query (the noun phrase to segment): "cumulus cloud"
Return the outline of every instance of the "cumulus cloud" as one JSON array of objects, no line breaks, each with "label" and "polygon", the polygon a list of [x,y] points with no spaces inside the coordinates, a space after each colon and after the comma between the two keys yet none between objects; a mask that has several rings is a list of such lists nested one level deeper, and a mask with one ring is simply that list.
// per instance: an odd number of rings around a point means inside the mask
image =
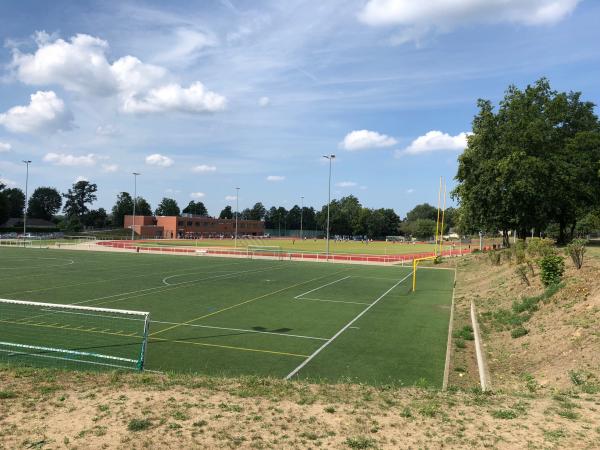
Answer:
[{"label": "cumulus cloud", "polygon": [[352,181],[344,181],[336,183],[336,186],[344,188],[357,186],[357,183]]},{"label": "cumulus cloud", "polygon": [[53,40],[45,33],[39,32],[36,39],[39,48],[33,53],[23,53],[14,48],[11,66],[19,80],[29,85],[41,85],[58,84],[67,90],[87,95],[104,96],[119,96],[122,111],[130,113],[154,113],[174,111],[193,113],[213,112],[223,110],[227,104],[224,96],[208,90],[198,81],[193,83],[187,88],[175,83],[167,70],[161,66],[145,63],[133,56],[127,55],[109,63],[107,56],[109,46],[107,41],[85,34],[78,34],[68,40],[58,39]]},{"label": "cumulus cloud", "polygon": [[170,84],[153,89],[143,96],[131,96],[124,101],[123,110],[130,113],[151,113],[172,111],[190,113],[215,112],[224,110],[226,106],[226,101],[225,97],[214,92],[206,90],[202,83],[196,82],[188,88],[183,88],[177,84]]},{"label": "cumulus cloud", "polygon": [[448,151],[459,152],[465,149],[467,145],[467,141],[468,133],[463,132],[453,136],[436,130],[432,130],[412,141],[410,145],[403,151],[398,153],[415,154],[420,154],[441,151]]},{"label": "cumulus cloud", "polygon": [[50,152],[43,157],[43,161],[54,165],[61,166],[83,166],[87,167],[94,166],[100,158],[98,155],[92,153],[85,155],[77,156],[70,154],[58,153]]},{"label": "cumulus cloud", "polygon": [[347,134],[339,145],[340,147],[349,151],[355,151],[375,148],[379,148],[392,146],[397,143],[396,139],[380,133],[363,129],[364,130],[356,130]]},{"label": "cumulus cloud", "polygon": [[411,194],[415,192],[416,191],[412,188],[410,188],[406,190],[406,192],[407,194]]},{"label": "cumulus cloud", "polygon": [[119,166],[116,164],[103,164],[102,166],[102,170],[107,173],[113,173],[117,171],[118,171]]},{"label": "cumulus cloud", "polygon": [[196,166],[191,170],[197,173],[207,173],[214,172],[217,170],[216,166],[215,166],[203,164]]},{"label": "cumulus cloud", "polygon": [[234,201],[238,198],[236,197],[238,196],[229,195],[225,196],[225,200],[228,201]]},{"label": "cumulus cloud", "polygon": [[194,199],[201,199],[205,197],[205,193],[201,192],[192,192],[191,194],[190,192],[190,197]]},{"label": "cumulus cloud", "polygon": [[145,159],[146,164],[151,165],[153,165],[161,167],[169,167],[173,165],[174,163],[173,159],[170,158],[166,156],[157,153],[147,156]]},{"label": "cumulus cloud", "polygon": [[278,182],[283,181],[285,180],[285,176],[275,175],[270,175],[266,177],[266,180],[272,182]]},{"label": "cumulus cloud", "polygon": [[9,152],[12,148],[11,144],[2,142],[0,142],[0,153],[5,152]]},{"label": "cumulus cloud", "polygon": [[270,100],[269,97],[264,96],[260,98],[258,102],[259,106],[264,107],[268,106],[270,104]]},{"label": "cumulus cloud", "polygon": [[424,2],[416,2],[412,0],[369,0],[358,14],[358,19],[365,24],[372,26],[400,26],[400,32],[392,38],[393,42],[399,44],[412,40],[416,40],[431,32],[447,32],[459,26],[477,23],[513,23],[531,26],[553,24],[563,19],[573,11],[582,0],[431,0]]},{"label": "cumulus cloud", "polygon": [[53,91],[39,91],[30,96],[30,103],[25,106],[15,106],[11,108],[4,113],[0,113],[0,125],[2,125],[11,132],[20,133],[54,132],[60,130],[68,130],[73,127],[72,120],[72,115],[63,102]]}]

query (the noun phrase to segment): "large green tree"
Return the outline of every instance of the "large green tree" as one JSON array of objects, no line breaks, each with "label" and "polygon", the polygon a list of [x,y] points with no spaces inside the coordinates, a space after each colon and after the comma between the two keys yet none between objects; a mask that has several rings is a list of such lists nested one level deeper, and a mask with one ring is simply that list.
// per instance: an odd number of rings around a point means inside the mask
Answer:
[{"label": "large green tree", "polygon": [[80,219],[89,211],[88,205],[91,205],[97,198],[96,194],[97,190],[97,185],[86,180],[82,180],[73,184],[72,188],[68,190],[68,192],[63,194],[66,200],[63,210],[67,217],[76,217]]},{"label": "large green tree", "polygon": [[452,193],[460,202],[462,219],[467,220],[470,228],[493,232],[501,231],[508,246],[508,230],[516,229],[520,237],[528,235],[531,229],[542,230],[550,223],[558,223],[559,240],[564,242],[569,236],[568,229],[574,230],[579,212],[585,208],[591,198],[590,192],[597,188],[597,176],[593,187],[587,180],[597,175],[599,157],[592,143],[599,129],[598,120],[594,113],[592,103],[582,101],[579,92],[560,93],[551,89],[549,81],[543,78],[522,90],[510,85],[496,113],[490,101],[478,100],[479,111],[473,121],[473,132],[468,139],[468,146],[460,157],[457,175],[458,186]]},{"label": "large green tree", "polygon": [[9,215],[9,211],[8,202],[4,193],[5,189],[6,186],[0,181],[0,225],[5,223],[10,217]]},{"label": "large green tree", "polygon": [[258,202],[250,209],[249,218],[251,220],[263,220],[266,214],[266,209],[262,203]]},{"label": "large green tree", "polygon": [[188,205],[181,211],[185,214],[190,214],[202,216],[207,216],[208,214],[207,207],[206,209],[205,205],[200,201],[197,202],[193,200],[188,203]]},{"label": "large green tree", "polygon": [[7,201],[8,205],[9,216],[13,218],[18,218],[23,217],[24,213],[25,201],[25,195],[21,189],[17,188],[10,188],[4,190],[4,194]]},{"label": "large green tree", "polygon": [[[163,198],[159,204],[155,211],[155,216],[179,216],[180,212],[180,209],[175,199],[167,198]],[[137,210],[136,213],[137,215]]]},{"label": "large green tree", "polygon": [[233,217],[232,207],[229,205],[227,205],[220,213],[219,218],[222,219],[232,219]]},{"label": "large green tree", "polygon": [[153,214],[152,208],[150,204],[142,197],[138,196],[136,201],[136,205],[135,212],[136,216],[152,216]]},{"label": "large green tree", "polygon": [[118,227],[122,227],[124,224],[124,216],[133,214],[133,200],[130,194],[126,192],[122,192],[117,195],[117,199],[115,204],[112,208],[112,222],[114,226]]},{"label": "large green tree", "polygon": [[59,192],[55,188],[49,187],[37,187],[31,196],[28,203],[28,209],[27,214],[29,217],[47,220],[51,220],[54,215],[59,211],[62,205],[62,198]]}]

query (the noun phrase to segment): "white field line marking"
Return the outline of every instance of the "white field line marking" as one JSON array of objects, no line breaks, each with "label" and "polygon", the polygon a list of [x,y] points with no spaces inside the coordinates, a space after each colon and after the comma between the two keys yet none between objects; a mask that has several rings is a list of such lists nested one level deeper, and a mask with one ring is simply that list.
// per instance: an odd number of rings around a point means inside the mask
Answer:
[{"label": "white field line marking", "polygon": [[332,337],[319,348],[314,352],[305,360],[291,372],[284,378],[288,380],[299,372],[303,368],[323,350],[327,347],[346,330],[353,325],[353,324],[382,299],[395,288],[412,275],[412,272],[403,278],[396,283],[372,303],[368,306],[354,318],[343,327]]},{"label": "white field line marking", "polygon": [[[75,260],[64,258],[28,258],[31,260],[57,260],[62,259],[68,262],[61,264],[49,265],[45,265],[33,266],[27,267],[27,270],[34,269],[46,269],[51,268],[64,267],[70,265],[75,264]],[[23,267],[0,267],[3,270],[23,270]]]},{"label": "white field line marking", "polygon": [[[138,294],[106,301],[98,304],[99,305],[122,301],[156,293],[161,293],[177,289],[185,285],[192,285],[204,281],[208,281],[220,278],[225,279],[252,273],[259,273],[272,270],[282,269],[283,267],[270,266],[270,267],[248,271],[237,272],[232,274],[221,275],[194,280],[173,284],[169,286],[160,286],[153,288],[148,288],[150,289],[155,289],[149,292],[143,292],[149,290],[145,289],[140,291],[134,291],[131,293],[142,292]],[[97,299],[85,300],[87,302],[97,300]],[[108,297],[115,297],[114,295]],[[124,293],[119,295],[125,295]]]},{"label": "white field line marking", "polygon": [[[166,280],[168,280],[172,278],[184,276],[189,275],[198,275],[205,274],[208,272],[206,271],[202,271],[198,272],[184,273],[183,272],[168,276],[162,279],[162,283],[167,286],[172,286],[177,284],[179,283],[170,283]],[[236,273],[236,272],[229,270],[218,270],[214,271],[210,271],[207,273],[220,273],[231,274]]]},{"label": "white field line marking", "polygon": [[[69,284],[36,289],[14,291],[9,293],[1,294],[4,296],[11,296],[17,294],[46,291],[71,287],[95,284],[104,283],[126,279],[141,278],[156,275],[160,275],[165,273],[162,269],[161,271],[136,275],[130,275],[113,278],[102,279],[86,282]],[[178,269],[180,275],[185,275],[185,272],[193,272],[198,270],[198,268],[191,269]],[[214,267],[222,267],[240,264],[242,263],[235,263],[233,264],[223,264]],[[176,270],[171,269],[171,270],[165,271],[170,274]],[[209,271],[209,273],[221,272],[223,271]],[[94,271],[97,273],[101,271]]]},{"label": "white field line marking", "polygon": [[447,390],[447,388],[449,377],[450,362],[452,347],[453,322],[454,316],[455,292],[457,274],[457,269],[455,266],[455,271],[454,275],[452,295],[450,314],[448,332],[446,353],[444,370],[443,379],[442,390]]},{"label": "white field line marking", "polygon": [[161,321],[152,321],[151,323],[167,324],[174,325],[188,326],[193,327],[213,329],[235,331],[264,334],[280,336],[300,338],[318,340],[326,341],[328,338],[323,338],[310,336],[271,332],[254,330],[223,327],[203,325],[187,324],[179,323],[175,322]]},{"label": "white field line marking", "polygon": [[370,303],[364,302],[360,302],[344,301],[334,300],[322,299],[312,298],[302,297],[295,300],[299,300],[304,301],[304,300],[313,301],[323,302],[342,303],[351,304],[364,305],[370,305]]},{"label": "white field line marking", "polygon": [[351,277],[352,276],[347,276],[340,279],[328,283],[308,291],[294,297],[294,299],[299,299],[299,298],[304,296],[305,295],[313,292],[323,288],[330,285],[337,283]]},{"label": "white field line marking", "polygon": [[369,276],[353,275],[354,278],[369,279],[379,280],[388,281],[393,281],[397,280],[397,278],[387,277],[375,277]]}]

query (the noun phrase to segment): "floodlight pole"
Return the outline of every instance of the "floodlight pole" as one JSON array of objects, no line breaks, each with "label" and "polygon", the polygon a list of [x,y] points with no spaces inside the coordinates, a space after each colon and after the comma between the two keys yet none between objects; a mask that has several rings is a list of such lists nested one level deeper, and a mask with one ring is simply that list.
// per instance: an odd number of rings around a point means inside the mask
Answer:
[{"label": "floodlight pole", "polygon": [[236,206],[235,225],[235,247],[237,248],[238,228],[239,205],[239,187],[236,187]]},{"label": "floodlight pole", "polygon": [[141,173],[133,172],[134,178],[134,190],[133,211],[133,218],[131,232],[131,240],[133,241],[134,240],[135,220],[136,214],[137,192],[137,176],[141,175]]},{"label": "floodlight pole", "polygon": [[303,238],[303,202],[304,198],[302,195],[301,200],[301,208],[300,233],[300,240],[304,239]]},{"label": "floodlight pole", "polygon": [[33,161],[29,160],[23,160],[22,162],[26,164],[26,173],[25,194],[25,204],[23,226],[23,230],[24,238],[25,238],[27,227],[27,220],[28,198],[28,180],[29,164]]},{"label": "floodlight pole", "polygon": [[330,213],[331,191],[331,181],[332,165],[332,161],[335,157],[334,153],[329,155],[323,155],[323,157],[329,160],[329,172],[328,193],[327,216],[326,245],[326,254],[327,260],[329,259],[330,249]]}]

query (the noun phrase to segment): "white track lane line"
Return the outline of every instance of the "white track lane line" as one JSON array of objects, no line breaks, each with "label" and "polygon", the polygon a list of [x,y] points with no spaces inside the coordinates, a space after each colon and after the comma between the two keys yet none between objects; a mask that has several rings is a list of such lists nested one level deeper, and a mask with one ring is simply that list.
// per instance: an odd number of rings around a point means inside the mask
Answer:
[{"label": "white track lane line", "polygon": [[412,275],[412,272],[406,276],[399,281],[386,291],[378,298],[355,317],[342,328],[332,337],[319,348],[314,352],[304,361],[284,378],[288,380],[294,376],[303,368],[323,350],[327,347],[338,337],[346,330],[350,327],[361,317],[375,305],[395,288]]},{"label": "white track lane line", "polygon": [[352,276],[346,276],[346,277],[339,279],[329,283],[323,285],[303,293],[294,297],[294,299],[299,299],[299,298],[304,296],[305,295],[313,292],[323,288],[330,285],[337,283],[351,277]]}]

